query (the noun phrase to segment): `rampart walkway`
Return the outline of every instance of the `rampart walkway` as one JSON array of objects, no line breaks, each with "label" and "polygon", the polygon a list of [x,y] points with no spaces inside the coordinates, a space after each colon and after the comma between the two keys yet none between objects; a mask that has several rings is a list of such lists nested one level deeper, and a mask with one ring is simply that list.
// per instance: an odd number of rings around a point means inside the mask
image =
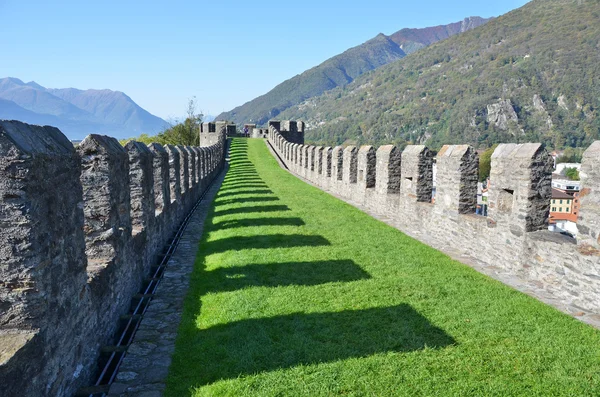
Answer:
[{"label": "rampart walkway", "polygon": [[[231,167],[209,213],[190,284],[167,383],[166,395],[406,395],[591,395],[600,390],[600,373],[597,365],[600,337],[599,332],[422,244],[300,180],[279,168],[261,140],[234,140],[231,151]],[[126,395],[144,395],[139,388]]]}]

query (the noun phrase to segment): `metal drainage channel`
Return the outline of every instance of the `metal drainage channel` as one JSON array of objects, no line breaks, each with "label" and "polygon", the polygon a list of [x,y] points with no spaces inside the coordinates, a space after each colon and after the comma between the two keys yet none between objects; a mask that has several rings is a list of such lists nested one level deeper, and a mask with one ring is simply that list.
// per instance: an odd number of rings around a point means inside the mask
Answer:
[{"label": "metal drainage channel", "polygon": [[133,297],[130,314],[121,317],[122,323],[116,335],[120,335],[116,344],[111,346],[106,346],[101,349],[101,355],[99,359],[99,367],[103,368],[94,386],[82,388],[74,395],[90,397],[106,396],[117,374],[126,352],[134,337],[143,316],[161,280],[167,264],[169,260],[179,245],[180,239],[188,224],[191,217],[210,190],[218,176],[213,179],[187,216],[182,222],[173,238],[169,240],[166,252],[158,256],[162,258],[159,265],[152,266],[152,276],[143,283],[147,286],[141,288],[142,292]]}]

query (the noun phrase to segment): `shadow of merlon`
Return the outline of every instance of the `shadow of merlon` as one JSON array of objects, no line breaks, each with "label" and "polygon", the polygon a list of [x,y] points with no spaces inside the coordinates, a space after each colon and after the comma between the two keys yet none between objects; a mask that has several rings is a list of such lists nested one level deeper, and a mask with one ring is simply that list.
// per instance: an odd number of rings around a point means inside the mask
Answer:
[{"label": "shadow of merlon", "polygon": [[456,343],[454,339],[442,330],[434,326],[407,303],[396,306],[361,310],[326,313],[297,313],[275,317],[244,320],[199,330],[196,338],[200,343],[189,346],[189,355],[200,359],[189,362],[197,366],[196,383],[190,387],[197,387],[220,380],[284,368],[335,361],[355,357],[363,357],[386,352],[408,352],[429,348],[442,348]]},{"label": "shadow of merlon", "polygon": [[285,205],[265,205],[261,206],[253,206],[241,207],[219,210],[214,211],[214,216],[220,216],[236,214],[253,213],[279,212],[286,211],[291,211],[289,207]]},{"label": "shadow of merlon", "polygon": [[258,235],[249,237],[245,236],[240,236],[224,238],[207,242],[202,248],[203,254],[208,255],[215,253],[225,252],[231,250],[237,251],[247,249],[262,249],[285,248],[327,246],[331,245],[329,241],[320,236],[293,234],[271,234],[267,235]]},{"label": "shadow of merlon", "polygon": [[265,264],[251,264],[239,267],[219,268],[202,274],[207,288],[205,292],[214,292],[233,291],[249,287],[275,287],[296,285],[311,286],[334,282],[349,282],[370,279],[370,275],[352,260],[332,260],[328,261],[296,262]]},{"label": "shadow of merlon", "polygon": [[220,230],[247,227],[278,226],[304,226],[305,222],[301,218],[291,217],[287,218],[269,217],[263,218],[250,218],[231,220],[224,221],[215,223],[211,226],[211,230]]},{"label": "shadow of merlon", "polygon": [[270,202],[281,201],[278,197],[273,196],[271,197],[247,197],[233,198],[225,199],[219,198],[214,201],[216,207],[234,204],[243,203],[253,203],[266,202]]}]

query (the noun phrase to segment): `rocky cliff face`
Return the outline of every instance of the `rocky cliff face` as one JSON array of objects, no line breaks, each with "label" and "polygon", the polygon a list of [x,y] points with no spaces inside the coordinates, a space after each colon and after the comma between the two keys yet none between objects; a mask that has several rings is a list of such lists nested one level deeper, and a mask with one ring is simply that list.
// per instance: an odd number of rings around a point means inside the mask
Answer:
[{"label": "rocky cliff face", "polygon": [[505,131],[509,129],[509,121],[517,124],[519,120],[517,115],[509,98],[504,100],[499,100],[499,103],[492,104],[487,106],[487,119],[488,123],[493,124],[495,127]]}]

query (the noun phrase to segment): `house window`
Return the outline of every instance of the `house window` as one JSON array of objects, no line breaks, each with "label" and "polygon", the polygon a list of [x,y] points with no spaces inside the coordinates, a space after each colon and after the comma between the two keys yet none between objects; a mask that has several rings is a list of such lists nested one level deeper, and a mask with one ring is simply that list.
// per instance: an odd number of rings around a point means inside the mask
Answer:
[{"label": "house window", "polygon": [[562,212],[562,207],[559,207],[559,212]]},{"label": "house window", "polygon": [[568,206],[566,209],[567,214],[569,211],[570,213],[570,209]]},{"label": "house window", "polygon": [[559,204],[563,204],[563,200],[561,198]]},{"label": "house window", "polygon": [[556,212],[556,207],[552,207],[552,212]]},{"label": "house window", "polygon": [[552,204],[556,204],[556,200],[554,198],[552,201]]}]

